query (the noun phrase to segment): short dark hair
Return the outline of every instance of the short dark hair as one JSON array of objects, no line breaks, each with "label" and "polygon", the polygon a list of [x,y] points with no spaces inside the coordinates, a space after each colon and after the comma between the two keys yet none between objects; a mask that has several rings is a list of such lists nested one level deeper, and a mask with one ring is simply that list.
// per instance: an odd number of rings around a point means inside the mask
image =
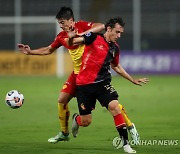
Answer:
[{"label": "short dark hair", "polygon": [[65,19],[70,20],[68,19],[73,18],[74,21],[74,16],[73,12],[71,8],[67,7],[63,6],[65,7],[61,7],[61,8],[57,14],[56,17],[56,19]]},{"label": "short dark hair", "polygon": [[112,18],[106,22],[105,26],[105,30],[107,30],[107,26],[108,27],[114,28],[116,23],[117,23],[123,27],[125,26],[125,23],[121,17],[115,17],[117,18]]}]

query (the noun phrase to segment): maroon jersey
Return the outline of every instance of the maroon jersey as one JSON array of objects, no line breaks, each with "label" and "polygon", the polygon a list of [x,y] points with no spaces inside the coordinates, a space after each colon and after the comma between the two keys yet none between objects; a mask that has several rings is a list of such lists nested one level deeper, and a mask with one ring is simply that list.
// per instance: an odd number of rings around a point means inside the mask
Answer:
[{"label": "maroon jersey", "polygon": [[82,59],[82,63],[81,68],[76,80],[76,84],[79,85],[84,85],[89,84],[96,83],[107,80],[111,80],[110,65],[110,63],[113,63],[115,67],[116,66],[117,66],[119,62],[119,48],[117,44],[110,42],[112,43],[108,43],[105,39],[104,36],[100,34],[89,33],[85,35],[84,36],[86,46],[85,44],[85,46],[84,53]]}]

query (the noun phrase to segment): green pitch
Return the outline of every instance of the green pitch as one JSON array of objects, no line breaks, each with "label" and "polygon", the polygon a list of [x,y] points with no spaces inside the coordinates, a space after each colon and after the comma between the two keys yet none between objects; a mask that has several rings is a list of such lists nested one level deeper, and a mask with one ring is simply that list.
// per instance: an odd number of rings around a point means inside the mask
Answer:
[{"label": "green pitch", "polygon": [[[114,127],[113,120],[109,113],[97,103],[96,109],[93,113],[93,123],[88,127],[84,128],[80,128],[79,136],[76,138],[71,137],[70,141],[54,144],[47,143],[48,138],[56,135],[59,131],[59,126],[57,114],[57,99],[61,88],[66,78],[59,79],[55,77],[0,77],[0,153],[5,154],[22,154],[26,153],[39,154],[97,154],[104,153],[109,154],[124,153],[122,149],[117,150],[112,147],[112,139],[118,135]],[[119,94],[119,100],[124,106],[131,120],[135,123],[140,135],[142,141],[147,142],[146,145],[133,146],[138,153],[145,154],[157,154],[161,153],[165,154],[174,153],[180,153],[180,76],[150,76],[150,83],[142,87],[136,86],[122,78],[114,77],[112,83]],[[14,89],[16,89],[24,94],[25,100],[24,105],[19,109],[10,109],[4,102],[4,98],[7,92]],[[76,101],[74,98],[70,103],[71,116],[74,112],[78,112]],[[158,141],[162,141],[164,145],[152,144],[153,140]],[[178,145],[168,145],[170,141],[174,142],[178,141]],[[70,128],[71,126],[71,117],[70,119]]]}]

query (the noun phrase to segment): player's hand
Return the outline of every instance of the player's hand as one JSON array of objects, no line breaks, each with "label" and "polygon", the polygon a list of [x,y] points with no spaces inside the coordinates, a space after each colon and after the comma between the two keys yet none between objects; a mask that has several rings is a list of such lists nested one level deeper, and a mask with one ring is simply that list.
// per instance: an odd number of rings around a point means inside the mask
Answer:
[{"label": "player's hand", "polygon": [[31,54],[31,50],[29,46],[27,45],[22,44],[18,44],[19,51],[27,55]]},{"label": "player's hand", "polygon": [[150,81],[149,80],[148,78],[141,78],[139,79],[134,79],[133,82],[136,86],[137,85],[142,86],[142,84],[146,84]]},{"label": "player's hand", "polygon": [[73,38],[77,35],[77,31],[75,29],[74,31],[70,31],[67,33],[69,38]]},{"label": "player's hand", "polygon": [[83,32],[81,33],[77,33],[77,36],[84,36],[82,35],[87,34]]}]

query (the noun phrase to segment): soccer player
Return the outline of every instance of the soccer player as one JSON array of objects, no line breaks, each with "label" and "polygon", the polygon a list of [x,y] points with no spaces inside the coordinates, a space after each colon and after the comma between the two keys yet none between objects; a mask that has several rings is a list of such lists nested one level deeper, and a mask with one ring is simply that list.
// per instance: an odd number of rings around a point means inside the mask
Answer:
[{"label": "soccer player", "polygon": [[131,148],[128,142],[128,136],[125,122],[119,106],[118,98],[118,94],[112,85],[110,84],[111,80],[110,65],[122,76],[136,85],[142,85],[142,83],[146,84],[149,80],[147,78],[135,79],[130,76],[123,68],[119,63],[119,56],[120,54],[119,47],[116,42],[120,37],[124,30],[125,23],[121,17],[111,19],[107,22],[105,26],[106,31],[103,36],[103,34],[95,34],[91,32],[82,36],[83,37],[74,38],[71,40],[73,44],[78,44],[85,43],[85,47],[84,52],[82,59],[82,63],[80,71],[76,78],[77,90],[77,98],[79,111],[80,115],[76,114],[73,115],[72,129],[72,133],[75,138],[78,132],[79,126],[87,126],[91,123],[92,117],[91,112],[96,102],[96,98],[102,106],[106,107],[109,112],[110,112],[114,119],[115,126],[123,142],[123,147],[125,152],[130,153],[136,153],[136,151]]},{"label": "soccer player", "polygon": [[[63,86],[58,99],[58,113],[61,131],[54,137],[52,137],[47,141],[51,143],[56,143],[60,141],[67,141],[69,140],[69,136],[68,121],[69,120],[70,112],[68,107],[68,103],[76,94],[76,77],[79,72],[79,71],[81,64],[81,59],[84,49],[84,45],[77,45],[71,46],[67,44],[68,34],[70,32],[77,31],[78,35],[82,35],[91,31],[92,32],[98,32],[104,29],[104,24],[98,23],[94,23],[90,22],[82,21],[75,22],[73,12],[70,8],[66,7],[62,7],[58,13],[57,12],[56,18],[62,30],[56,37],[54,41],[48,46],[37,49],[31,50],[31,48],[27,45],[22,44],[18,44],[19,50],[23,53],[29,55],[47,55],[52,53],[58,48],[62,46],[66,47],[68,49],[72,59],[73,60],[74,70],[69,77]],[[125,112],[123,112],[127,123],[127,125],[132,136],[135,141],[139,139],[137,131],[135,127],[131,121],[130,121]],[[122,108],[123,110],[123,106],[119,106]]]}]

